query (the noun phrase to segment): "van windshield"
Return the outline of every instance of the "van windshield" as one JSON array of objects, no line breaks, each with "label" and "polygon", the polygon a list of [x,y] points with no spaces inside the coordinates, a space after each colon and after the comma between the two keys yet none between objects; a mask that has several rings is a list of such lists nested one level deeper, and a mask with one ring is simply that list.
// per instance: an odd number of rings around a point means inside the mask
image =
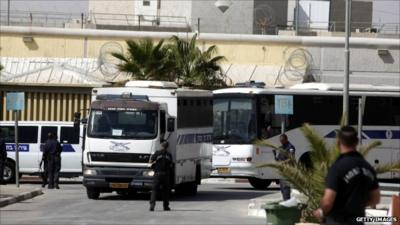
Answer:
[{"label": "van windshield", "polygon": [[157,116],[158,114],[156,110],[130,111],[122,111],[100,110],[92,110],[90,116],[88,128],[88,135],[89,137],[121,139],[154,139],[157,135]]}]

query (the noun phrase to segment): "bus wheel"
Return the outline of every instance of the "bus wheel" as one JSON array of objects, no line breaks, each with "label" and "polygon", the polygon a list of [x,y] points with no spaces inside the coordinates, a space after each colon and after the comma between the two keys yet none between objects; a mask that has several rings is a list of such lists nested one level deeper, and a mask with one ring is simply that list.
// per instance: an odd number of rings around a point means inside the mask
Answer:
[{"label": "bus wheel", "polygon": [[87,196],[89,199],[93,199],[95,200],[99,198],[100,196],[100,191],[99,191],[95,189],[89,188],[86,189],[87,195]]},{"label": "bus wheel", "polygon": [[3,179],[5,183],[15,183],[16,178],[15,173],[15,164],[11,161],[8,160],[5,164],[4,170]]},{"label": "bus wheel", "polygon": [[251,177],[253,178],[248,178],[249,183],[256,189],[259,190],[266,190],[269,186],[271,184],[271,180],[261,179],[255,178]]}]

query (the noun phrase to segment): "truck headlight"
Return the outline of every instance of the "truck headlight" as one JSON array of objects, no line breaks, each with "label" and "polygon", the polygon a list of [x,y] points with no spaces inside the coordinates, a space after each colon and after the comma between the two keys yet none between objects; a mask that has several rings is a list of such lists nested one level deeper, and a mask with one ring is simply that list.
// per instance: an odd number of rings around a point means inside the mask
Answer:
[{"label": "truck headlight", "polygon": [[153,177],[154,175],[154,171],[150,171],[152,170],[148,171],[144,171],[143,173],[143,176]]},{"label": "truck headlight", "polygon": [[84,169],[83,175],[84,174],[86,176],[92,176],[97,175],[97,171],[94,169]]}]

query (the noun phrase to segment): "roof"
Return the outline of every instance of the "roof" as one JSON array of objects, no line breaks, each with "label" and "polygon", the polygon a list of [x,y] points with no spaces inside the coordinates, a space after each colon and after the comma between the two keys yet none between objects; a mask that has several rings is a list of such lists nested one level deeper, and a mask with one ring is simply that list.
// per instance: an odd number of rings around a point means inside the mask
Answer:
[{"label": "roof", "polygon": [[133,100],[120,99],[116,100],[98,100],[94,101],[90,104],[92,109],[105,110],[112,108],[116,110],[118,110],[118,108],[126,110],[126,109],[130,109],[151,110],[158,110],[159,106],[159,104],[158,103]]},{"label": "roof", "polygon": [[[343,93],[342,89],[344,85],[340,84],[312,83],[306,83],[304,84],[295,85],[289,88],[230,88],[215,90],[213,95],[234,94],[298,94],[311,95],[315,94],[324,95],[342,95]],[[385,86],[363,85],[353,84],[355,85],[350,85],[350,93],[353,95],[378,96],[376,95],[385,96],[391,96],[400,97],[400,91],[399,87],[393,86]]]},{"label": "roof", "polygon": [[174,82],[160,81],[152,81],[140,80],[136,80],[134,81],[130,81],[125,84],[125,87],[130,87],[149,88],[153,88],[170,89],[175,89],[179,87]]},{"label": "roof", "polygon": [[5,68],[1,71],[0,82],[7,85],[25,85],[56,86],[73,86],[100,87],[108,84],[111,82],[115,82],[127,78],[123,75],[116,75],[110,76],[103,73],[97,59],[85,58],[27,58],[5,57],[1,57],[0,62]]}]

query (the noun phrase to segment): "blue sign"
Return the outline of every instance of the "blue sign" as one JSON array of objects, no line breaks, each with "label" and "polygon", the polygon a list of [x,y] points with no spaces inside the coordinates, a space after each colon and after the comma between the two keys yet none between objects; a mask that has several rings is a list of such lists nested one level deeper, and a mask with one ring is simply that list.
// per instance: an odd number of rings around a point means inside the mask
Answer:
[{"label": "blue sign", "polygon": [[[22,152],[29,152],[29,144],[19,144],[19,151]],[[6,144],[6,151],[15,152],[16,148],[16,145],[14,144]]]},{"label": "blue sign", "polygon": [[285,95],[275,95],[275,114],[292,115],[293,115],[293,96]]},{"label": "blue sign", "polygon": [[8,110],[12,110],[19,111],[24,109],[24,105],[25,99],[24,92],[8,92],[6,96],[6,109]]}]

